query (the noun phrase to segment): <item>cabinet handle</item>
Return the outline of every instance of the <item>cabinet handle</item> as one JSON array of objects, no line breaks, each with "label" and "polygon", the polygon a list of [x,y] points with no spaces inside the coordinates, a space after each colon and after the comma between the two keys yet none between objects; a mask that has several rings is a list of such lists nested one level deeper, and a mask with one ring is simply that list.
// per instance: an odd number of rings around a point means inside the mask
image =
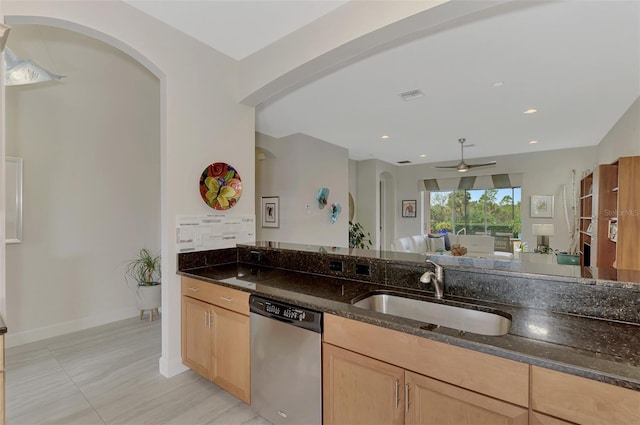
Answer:
[{"label": "cabinet handle", "polygon": [[204,319],[204,324],[205,328],[209,328],[208,319],[209,313],[207,312],[205,312]]},{"label": "cabinet handle", "polygon": [[224,296],[221,296],[220,299],[221,299],[228,302],[232,302],[233,300],[233,298]]},{"label": "cabinet handle", "polygon": [[399,380],[396,380],[395,383],[395,404],[396,410],[399,406],[399,387],[400,383]]},{"label": "cabinet handle", "polygon": [[405,384],[405,412],[408,412],[409,408],[409,384]]},{"label": "cabinet handle", "polygon": [[188,290],[193,292],[197,292],[199,289],[200,288],[192,287],[188,287]]},{"label": "cabinet handle", "polygon": [[208,314],[208,327],[211,328],[212,315],[211,312],[206,313]]}]

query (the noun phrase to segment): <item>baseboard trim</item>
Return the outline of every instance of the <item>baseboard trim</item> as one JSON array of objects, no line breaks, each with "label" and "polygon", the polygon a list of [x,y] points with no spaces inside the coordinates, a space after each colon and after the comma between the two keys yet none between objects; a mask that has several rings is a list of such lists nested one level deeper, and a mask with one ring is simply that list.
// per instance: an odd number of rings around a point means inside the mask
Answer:
[{"label": "baseboard trim", "polygon": [[167,378],[170,378],[186,371],[190,369],[182,363],[181,358],[174,359],[169,362],[163,355],[159,360],[159,370],[160,374]]},{"label": "baseboard trim", "polygon": [[123,309],[106,314],[87,317],[70,321],[58,323],[51,325],[26,331],[15,333],[8,332],[5,336],[6,340],[6,347],[9,348],[58,336],[73,332],[79,331],[117,321],[134,317],[139,315],[138,309]]}]

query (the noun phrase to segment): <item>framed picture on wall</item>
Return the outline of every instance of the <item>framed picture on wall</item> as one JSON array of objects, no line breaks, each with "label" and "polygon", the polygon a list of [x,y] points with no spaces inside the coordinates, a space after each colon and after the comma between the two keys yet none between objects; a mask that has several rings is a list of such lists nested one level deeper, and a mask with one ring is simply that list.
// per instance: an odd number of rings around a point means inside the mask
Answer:
[{"label": "framed picture on wall", "polygon": [[402,203],[402,217],[416,218],[416,200],[403,200]]},{"label": "framed picture on wall", "polygon": [[553,218],[553,203],[554,199],[553,195],[530,195],[530,217],[535,218]]},{"label": "framed picture on wall", "polygon": [[261,198],[262,210],[262,227],[279,228],[279,196],[270,196]]},{"label": "framed picture on wall", "polygon": [[611,241],[616,242],[617,242],[617,236],[618,226],[617,219],[613,219],[615,220],[609,220],[608,225],[608,237]]}]

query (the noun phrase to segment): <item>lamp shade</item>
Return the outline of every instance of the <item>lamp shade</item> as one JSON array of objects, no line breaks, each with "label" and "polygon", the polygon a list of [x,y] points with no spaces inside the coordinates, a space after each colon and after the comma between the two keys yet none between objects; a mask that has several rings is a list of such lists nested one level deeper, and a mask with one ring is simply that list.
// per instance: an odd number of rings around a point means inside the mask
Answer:
[{"label": "lamp shade", "polygon": [[532,227],[532,231],[533,235],[540,236],[553,236],[554,234],[554,225],[552,224],[533,224]]}]

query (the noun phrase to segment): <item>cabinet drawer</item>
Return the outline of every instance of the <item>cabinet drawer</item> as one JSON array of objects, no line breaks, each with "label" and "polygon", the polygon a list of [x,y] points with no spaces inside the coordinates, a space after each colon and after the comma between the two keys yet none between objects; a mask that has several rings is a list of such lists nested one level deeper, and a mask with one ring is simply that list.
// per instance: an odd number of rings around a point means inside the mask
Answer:
[{"label": "cabinet drawer", "polygon": [[546,413],[556,417],[582,424],[632,424],[637,425],[640,417],[640,392],[580,377],[538,367],[532,365],[532,409]]},{"label": "cabinet drawer", "polygon": [[324,314],[324,342],[348,349],[421,374],[518,405],[528,407],[529,403],[529,366],[525,364],[400,332],[332,315]]},{"label": "cabinet drawer", "polygon": [[249,316],[249,293],[187,277],[182,277],[182,295],[197,299],[233,311]]}]

